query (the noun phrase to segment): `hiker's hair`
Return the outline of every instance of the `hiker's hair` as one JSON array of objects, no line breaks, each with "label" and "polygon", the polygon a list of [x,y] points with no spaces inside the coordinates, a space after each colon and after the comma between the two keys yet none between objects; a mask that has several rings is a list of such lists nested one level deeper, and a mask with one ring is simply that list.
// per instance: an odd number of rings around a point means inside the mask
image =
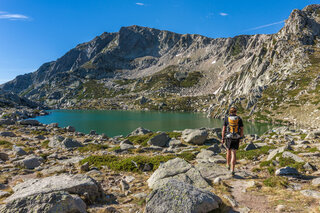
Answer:
[{"label": "hiker's hair", "polygon": [[229,113],[232,114],[237,112],[237,109],[235,107],[231,107],[229,110]]}]

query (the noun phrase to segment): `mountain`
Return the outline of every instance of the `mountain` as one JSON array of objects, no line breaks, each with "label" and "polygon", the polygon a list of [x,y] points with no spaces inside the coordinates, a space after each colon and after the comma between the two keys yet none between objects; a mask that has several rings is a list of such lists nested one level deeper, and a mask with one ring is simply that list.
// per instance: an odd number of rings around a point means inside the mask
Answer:
[{"label": "mountain", "polygon": [[312,118],[320,115],[320,97],[319,93],[320,69],[320,5],[310,5],[301,10],[293,10],[282,29],[277,33],[269,35],[241,35],[231,38],[211,38],[194,34],[179,34],[167,31],[138,26],[122,27],[118,33],[104,33],[90,41],[77,46],[55,61],[45,63],[35,72],[19,76],[13,80],[0,86],[3,90],[17,93],[32,100],[36,100],[53,107],[60,108],[106,108],[182,110],[188,110],[207,111],[212,117],[222,117],[229,105],[237,105],[239,113],[247,118],[263,121],[298,123],[304,125],[320,126],[320,120]]},{"label": "mountain", "polygon": [[18,96],[18,95],[12,92],[10,92],[4,91],[0,89],[0,107],[11,107],[24,106],[30,108],[45,108],[40,104],[36,102],[34,102],[26,98]]}]

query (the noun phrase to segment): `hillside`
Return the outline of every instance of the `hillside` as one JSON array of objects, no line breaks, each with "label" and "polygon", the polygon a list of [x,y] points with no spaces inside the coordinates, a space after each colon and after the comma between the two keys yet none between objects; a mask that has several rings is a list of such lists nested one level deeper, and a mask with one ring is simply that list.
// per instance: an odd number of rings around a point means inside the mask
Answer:
[{"label": "hillside", "polygon": [[56,108],[137,109],[177,110],[206,112],[214,117],[221,117],[230,104],[238,106],[240,114],[249,119],[282,123],[294,123],[309,126],[311,121],[313,127],[320,127],[320,121],[312,118],[319,117],[320,99],[319,92],[320,32],[320,5],[310,5],[301,10],[293,10],[282,29],[278,33],[270,35],[241,35],[231,38],[220,38],[214,39],[199,35],[181,34],[144,27],[136,26],[122,27],[117,33],[105,33],[86,43],[80,44],[55,61],[45,63],[35,72],[16,77],[13,81],[0,85],[3,90],[17,93],[28,98]]}]

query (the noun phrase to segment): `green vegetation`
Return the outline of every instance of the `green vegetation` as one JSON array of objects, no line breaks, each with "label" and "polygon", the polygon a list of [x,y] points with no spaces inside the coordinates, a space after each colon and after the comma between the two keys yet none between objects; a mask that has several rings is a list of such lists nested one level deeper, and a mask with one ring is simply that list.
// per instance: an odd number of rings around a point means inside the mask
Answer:
[{"label": "green vegetation", "polygon": [[270,177],[264,180],[263,183],[266,186],[271,187],[275,187],[286,188],[288,186],[288,182],[286,178],[285,177],[273,176],[271,177]]},{"label": "green vegetation", "polygon": [[176,138],[176,139],[180,137],[181,137],[182,133],[180,132],[167,132],[167,135],[171,138]]},{"label": "green vegetation", "polygon": [[47,135],[50,134],[46,131],[38,130],[33,130],[32,129],[31,134],[38,135]]},{"label": "green vegetation", "polygon": [[121,86],[130,84],[136,81],[134,80],[136,79],[122,79],[120,80],[115,80],[114,82],[119,85]]},{"label": "green vegetation", "polygon": [[121,146],[116,146],[108,149],[110,150],[108,151],[114,151],[122,149],[119,147]]},{"label": "green vegetation", "polygon": [[0,146],[3,148],[12,148],[12,143],[8,142],[9,141],[0,140]]},{"label": "green vegetation", "polygon": [[86,152],[93,151],[91,152],[102,150],[104,150],[108,148],[108,145],[96,144],[88,144],[88,145],[81,147],[78,148],[79,152],[83,153]]},{"label": "green vegetation", "polygon": [[46,140],[41,143],[41,147],[45,148],[49,148],[48,144],[49,144],[50,141],[48,140]]},{"label": "green vegetation", "polygon": [[[140,172],[144,165],[148,163],[152,165],[153,169],[153,171],[157,169],[159,167],[160,163],[161,162],[165,162],[171,159],[175,158],[175,157],[171,155],[163,156],[162,155],[150,157],[148,156],[142,156],[142,155],[124,158],[119,157],[112,155],[104,155],[102,156],[91,156],[82,160],[80,163],[83,164],[87,162],[88,162],[90,166],[92,165],[98,167],[106,166],[110,169],[116,171],[117,171]],[[136,162],[137,166],[135,164]]]},{"label": "green vegetation", "polygon": [[179,86],[182,87],[191,87],[195,85],[199,82],[199,80],[202,76],[203,75],[199,72],[195,71],[196,72],[192,72],[188,74],[187,78],[183,79],[185,80],[180,81],[180,82]]},{"label": "green vegetation", "polygon": [[135,144],[145,146],[149,145],[146,143],[153,137],[159,134],[157,133],[148,133],[144,135],[131,136],[127,137],[128,140]]},{"label": "green vegetation", "polygon": [[196,157],[197,156],[193,153],[189,151],[184,151],[186,152],[181,152],[183,153],[176,155],[179,157],[187,161],[191,161],[195,159]]},{"label": "green vegetation", "polygon": [[264,146],[260,148],[253,150],[245,151],[244,148],[245,145],[242,145],[237,152],[237,158],[242,159],[244,159],[253,160],[254,158],[259,156],[268,154],[269,150],[274,149],[275,149],[275,146]]}]

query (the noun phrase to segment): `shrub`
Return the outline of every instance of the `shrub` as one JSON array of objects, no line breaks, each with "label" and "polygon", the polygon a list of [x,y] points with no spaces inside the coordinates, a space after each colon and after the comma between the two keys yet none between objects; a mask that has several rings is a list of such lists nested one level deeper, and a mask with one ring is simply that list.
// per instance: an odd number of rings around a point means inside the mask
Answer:
[{"label": "shrub", "polygon": [[144,146],[145,146],[149,145],[147,143],[149,140],[150,139],[155,136],[159,134],[155,133],[146,133],[148,134],[133,136],[129,136],[127,139],[131,141],[132,143]]},{"label": "shrub", "polygon": [[107,145],[95,144],[89,144],[83,147],[80,147],[78,148],[79,152],[83,153],[84,152],[95,151],[104,150],[108,148],[108,146]]}]

